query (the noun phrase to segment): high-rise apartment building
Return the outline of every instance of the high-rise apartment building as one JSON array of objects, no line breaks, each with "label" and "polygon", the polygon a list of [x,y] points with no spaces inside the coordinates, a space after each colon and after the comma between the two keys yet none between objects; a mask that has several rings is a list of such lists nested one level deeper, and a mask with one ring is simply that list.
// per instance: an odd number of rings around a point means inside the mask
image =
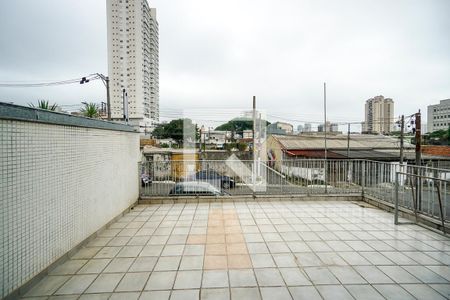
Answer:
[{"label": "high-rise apartment building", "polygon": [[369,133],[388,133],[393,130],[394,120],[394,101],[390,98],[385,98],[381,95],[367,100],[365,106],[365,119],[363,131]]},{"label": "high-rise apartment building", "polygon": [[123,90],[127,93],[129,123],[143,132],[149,130],[159,119],[159,42],[158,23],[156,19],[156,9],[149,7],[147,0],[107,0],[108,54],[108,69],[110,84],[110,95],[111,115],[113,120],[123,120],[124,113]]},{"label": "high-rise apartment building", "polygon": [[428,106],[427,117],[427,131],[432,132],[438,130],[447,130],[450,126],[450,99],[446,99],[444,100],[440,100],[440,104],[430,105]]}]

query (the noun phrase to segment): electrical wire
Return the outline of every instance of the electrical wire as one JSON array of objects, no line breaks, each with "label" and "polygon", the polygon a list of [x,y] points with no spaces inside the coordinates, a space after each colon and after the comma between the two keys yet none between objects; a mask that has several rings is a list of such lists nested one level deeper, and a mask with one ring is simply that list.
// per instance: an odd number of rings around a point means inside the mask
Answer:
[{"label": "electrical wire", "polygon": [[96,74],[92,74],[84,77],[65,80],[48,82],[22,83],[24,82],[0,82],[0,87],[15,88],[37,87],[42,87],[55,86],[71,84],[77,83],[79,84],[83,78],[90,81],[97,80],[101,78]]}]

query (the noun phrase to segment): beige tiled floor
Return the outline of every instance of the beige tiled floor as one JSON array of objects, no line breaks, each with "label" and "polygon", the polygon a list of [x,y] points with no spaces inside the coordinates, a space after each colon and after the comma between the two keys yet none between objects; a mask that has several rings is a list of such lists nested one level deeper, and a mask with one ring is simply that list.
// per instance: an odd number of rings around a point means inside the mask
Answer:
[{"label": "beige tiled floor", "polygon": [[415,225],[393,225],[393,215],[374,208],[365,208],[350,202],[326,201],[278,201],[274,202],[255,202],[149,205],[140,205],[108,228],[66,262],[55,269],[26,294],[24,298],[51,299],[260,299],[443,299],[450,297],[450,239]]}]

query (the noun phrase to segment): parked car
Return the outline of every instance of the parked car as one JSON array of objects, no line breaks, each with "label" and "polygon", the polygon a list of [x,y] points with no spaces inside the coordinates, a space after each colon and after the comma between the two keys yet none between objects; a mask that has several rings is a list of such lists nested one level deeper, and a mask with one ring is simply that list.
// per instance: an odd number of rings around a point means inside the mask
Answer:
[{"label": "parked car", "polygon": [[225,189],[234,188],[236,185],[234,180],[228,176],[219,174],[215,171],[210,169],[211,170],[204,170],[200,171],[195,174],[195,179],[199,181],[203,181],[208,182],[217,187],[220,187]]},{"label": "parked car", "polygon": [[174,187],[170,190],[169,195],[174,196],[181,196],[186,195],[184,196],[195,195],[201,195],[218,196],[227,195],[227,193],[221,191],[208,182],[190,181],[185,182],[180,182],[176,183]]}]

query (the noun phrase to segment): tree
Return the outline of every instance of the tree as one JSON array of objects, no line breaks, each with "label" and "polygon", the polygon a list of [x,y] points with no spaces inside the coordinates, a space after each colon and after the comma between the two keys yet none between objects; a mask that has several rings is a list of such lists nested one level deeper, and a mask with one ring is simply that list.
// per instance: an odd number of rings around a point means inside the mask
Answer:
[{"label": "tree", "polygon": [[[447,130],[443,130],[443,129],[428,133],[423,136],[423,142],[424,144],[435,145],[450,145],[450,126]],[[415,139],[414,138],[413,143],[415,143]]]},{"label": "tree", "polygon": [[186,118],[184,119],[178,119],[172,120],[168,123],[159,124],[155,128],[152,133],[153,136],[157,138],[173,138],[180,146],[183,142],[184,136],[189,137],[195,137],[191,142],[195,143],[199,138],[199,131],[197,125],[192,123],[192,120]]},{"label": "tree", "polygon": [[100,112],[97,104],[92,102],[88,103],[87,102],[83,102],[84,107],[80,109],[80,113],[81,112],[83,116],[90,118],[99,118],[100,116]]},{"label": "tree", "polygon": [[[217,127],[216,130],[229,131],[230,131],[234,133],[242,134],[244,130],[249,130],[253,129],[253,120],[249,118],[235,118]],[[270,122],[266,121],[266,126],[270,124]]]},{"label": "tree", "polygon": [[58,107],[59,106],[55,103],[51,105],[50,105],[48,100],[38,100],[37,105],[36,107],[33,103],[29,103],[29,106],[35,108],[43,109],[46,110],[55,111]]}]

